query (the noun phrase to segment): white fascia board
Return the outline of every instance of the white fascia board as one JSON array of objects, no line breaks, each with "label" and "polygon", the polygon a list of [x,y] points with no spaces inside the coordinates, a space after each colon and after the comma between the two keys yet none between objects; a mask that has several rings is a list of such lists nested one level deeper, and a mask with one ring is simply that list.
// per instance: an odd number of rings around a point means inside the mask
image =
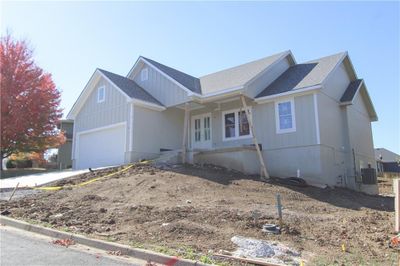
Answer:
[{"label": "white fascia board", "polygon": [[166,108],[162,106],[161,106],[151,103],[141,100],[133,98],[130,102],[134,104],[135,105],[157,111],[162,111],[166,110]]},{"label": "white fascia board", "polygon": [[96,69],[78,98],[71,109],[66,118],[74,120],[76,115],[80,110],[83,106],[87,99],[90,95],[94,88],[94,83],[98,81],[100,77],[102,77],[107,81],[114,87],[123,95],[126,97],[126,98],[128,102],[131,98],[106,76],[98,69]]},{"label": "white fascia board", "polygon": [[89,90],[90,85],[99,79],[100,77],[98,69],[96,69],[93,73],[89,80],[86,84],[84,88],[81,92],[70,111],[69,112],[66,117],[66,119],[69,119],[74,120],[77,112],[80,110],[83,104],[86,100],[86,99],[89,95],[90,94],[88,90]]},{"label": "white fascia board", "polygon": [[197,101],[201,103],[214,102],[212,101],[218,100],[237,95],[241,95],[243,93],[244,87],[242,86],[238,86],[240,87],[236,87],[225,90],[218,92],[208,94],[200,96],[193,95],[191,98],[191,100],[193,100]]},{"label": "white fascia board", "polygon": [[148,65],[155,69],[157,71],[161,74],[166,78],[182,89],[187,92],[188,96],[196,95],[201,96],[201,95],[190,90],[184,86],[168,75],[158,68],[142,57],[141,56],[139,60],[140,60],[144,62]]},{"label": "white fascia board", "polygon": [[[344,60],[347,56],[348,58],[348,53],[349,52],[345,51],[342,56],[339,60],[337,64],[335,66],[328,74],[321,83],[322,86],[325,86],[326,82],[328,81],[330,76],[333,75],[333,74],[341,64]],[[354,68],[353,71],[355,74]]]},{"label": "white fascia board", "polygon": [[[255,76],[246,82],[243,86],[244,87],[246,87],[255,80],[259,78],[262,75],[273,67],[284,59],[288,56],[291,55],[292,58],[295,63],[297,63],[296,62],[290,50],[289,50],[285,52],[277,59],[271,64],[260,72]],[[290,66],[290,63],[289,64]]]},{"label": "white fascia board", "polygon": [[314,86],[308,87],[291,91],[286,92],[258,98],[255,99],[255,102],[259,104],[262,103],[270,102],[275,100],[278,98],[285,97],[296,94],[302,94],[311,92],[315,90],[321,89],[323,87],[320,85],[316,85]]}]

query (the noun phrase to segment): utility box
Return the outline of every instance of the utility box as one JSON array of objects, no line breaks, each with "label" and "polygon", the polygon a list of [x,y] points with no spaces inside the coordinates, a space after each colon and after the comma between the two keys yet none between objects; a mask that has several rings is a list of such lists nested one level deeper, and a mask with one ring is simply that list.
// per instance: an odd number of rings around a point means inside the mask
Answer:
[{"label": "utility box", "polygon": [[361,169],[362,183],[365,184],[377,184],[377,180],[376,171],[374,168],[363,168]]}]

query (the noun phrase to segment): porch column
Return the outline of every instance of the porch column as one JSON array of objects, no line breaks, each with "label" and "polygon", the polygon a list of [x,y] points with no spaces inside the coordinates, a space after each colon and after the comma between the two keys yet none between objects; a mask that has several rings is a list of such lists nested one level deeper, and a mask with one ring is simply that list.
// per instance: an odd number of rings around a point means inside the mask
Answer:
[{"label": "porch column", "polygon": [[242,104],[245,111],[246,117],[249,124],[252,135],[253,141],[257,152],[261,167],[261,177],[265,177],[261,179],[269,179],[270,177],[267,171],[261,151],[255,134],[255,130],[254,130],[252,117],[250,113],[250,111],[247,107],[247,105],[245,99],[243,95],[239,96],[241,97]]},{"label": "porch column", "polygon": [[190,111],[189,107],[189,103],[185,103],[185,107],[184,124],[183,132],[182,149],[182,163],[185,164],[186,162],[186,156],[187,148],[188,140],[187,142],[188,136],[187,138],[188,134],[189,117]]}]

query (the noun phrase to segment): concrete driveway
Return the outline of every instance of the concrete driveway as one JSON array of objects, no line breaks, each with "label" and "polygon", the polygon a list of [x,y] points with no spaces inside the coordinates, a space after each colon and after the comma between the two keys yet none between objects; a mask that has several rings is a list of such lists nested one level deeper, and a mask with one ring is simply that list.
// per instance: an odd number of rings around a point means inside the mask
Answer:
[{"label": "concrete driveway", "polygon": [[2,266],[12,266],[16,265],[20,266],[31,265],[39,266],[44,265],[61,265],[65,266],[69,265],[78,266],[82,265],[86,266],[93,265],[108,266],[131,265],[145,265],[147,262],[127,257],[113,256],[104,251],[76,244],[68,247],[69,248],[53,244],[51,238],[37,234],[21,230],[6,226],[0,226],[0,260]]},{"label": "concrete driveway", "polygon": [[85,173],[90,171],[86,169],[84,170],[67,170],[35,174],[29,175],[4,179],[0,179],[0,191],[9,188],[14,188],[19,181],[19,187],[32,187],[42,185],[54,181],[66,178]]}]

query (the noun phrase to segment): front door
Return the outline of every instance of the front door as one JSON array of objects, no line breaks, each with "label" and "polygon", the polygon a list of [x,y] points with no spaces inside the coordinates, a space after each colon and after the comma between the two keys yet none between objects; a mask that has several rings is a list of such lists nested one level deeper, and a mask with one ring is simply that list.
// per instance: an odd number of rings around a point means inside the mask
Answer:
[{"label": "front door", "polygon": [[211,149],[212,145],[211,140],[211,115],[209,112],[208,114],[204,114],[200,115],[192,116],[191,126],[192,138],[192,148],[195,149]]}]

